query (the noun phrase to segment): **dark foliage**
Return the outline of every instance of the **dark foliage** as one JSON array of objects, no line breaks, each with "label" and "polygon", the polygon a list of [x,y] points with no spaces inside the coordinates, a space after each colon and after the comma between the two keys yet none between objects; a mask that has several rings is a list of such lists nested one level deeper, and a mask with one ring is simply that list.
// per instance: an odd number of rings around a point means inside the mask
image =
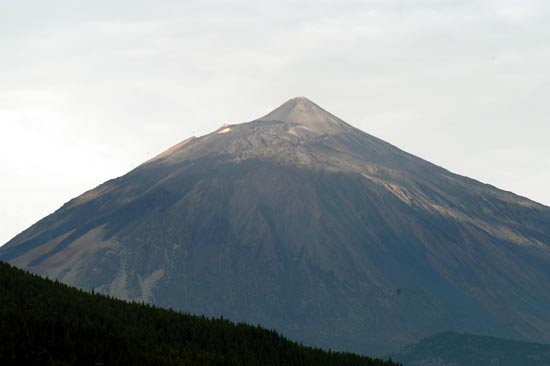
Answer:
[{"label": "dark foliage", "polygon": [[101,295],[89,293],[22,271],[0,261],[0,365],[30,364],[39,365],[256,365],[260,366],[279,365],[371,365],[390,366],[396,363],[349,353],[332,352],[303,346],[290,341],[273,331],[244,324],[236,324],[223,319],[210,319],[159,308],[144,304],[130,303]]}]

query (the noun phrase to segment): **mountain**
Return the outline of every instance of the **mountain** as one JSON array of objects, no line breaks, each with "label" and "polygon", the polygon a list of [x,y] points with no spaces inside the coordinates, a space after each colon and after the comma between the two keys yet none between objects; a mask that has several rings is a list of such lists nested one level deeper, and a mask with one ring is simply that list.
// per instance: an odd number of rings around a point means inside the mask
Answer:
[{"label": "mountain", "polygon": [[244,324],[235,324],[223,319],[209,319],[157,308],[145,304],[129,303],[99,295],[90,294],[28,273],[0,262],[0,292],[2,300],[0,304],[0,364],[5,365],[172,365],[262,365],[289,365],[397,366],[394,362],[346,353],[328,352],[299,345],[286,339],[272,331]]},{"label": "mountain", "polygon": [[505,191],[450,172],[414,156],[353,127],[304,98],[294,98],[256,121],[225,126],[205,136],[187,139],[121,177],[105,183],[72,200],[1,247],[0,260],[68,284],[122,298],[153,303],[159,306],[264,325],[307,344],[374,354],[387,354],[431,335],[449,330],[542,342],[550,340],[550,208]]},{"label": "mountain", "polygon": [[408,366],[520,366],[550,366],[550,345],[524,342],[468,334],[454,333],[443,333],[429,337],[414,345],[407,347],[400,353],[393,356]]}]

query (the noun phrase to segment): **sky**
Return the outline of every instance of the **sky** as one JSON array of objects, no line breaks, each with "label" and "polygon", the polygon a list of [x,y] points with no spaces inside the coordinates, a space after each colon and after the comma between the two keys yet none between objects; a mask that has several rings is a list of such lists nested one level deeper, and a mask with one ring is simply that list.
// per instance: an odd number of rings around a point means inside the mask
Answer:
[{"label": "sky", "polygon": [[227,123],[245,122],[260,117],[292,97],[305,96],[352,125],[449,170],[550,205],[550,21],[550,2],[533,0],[485,0],[481,1],[409,0],[293,0],[171,1],[113,0],[0,0],[0,241],[0,245],[79,194],[126,172],[185,138],[205,134]]}]

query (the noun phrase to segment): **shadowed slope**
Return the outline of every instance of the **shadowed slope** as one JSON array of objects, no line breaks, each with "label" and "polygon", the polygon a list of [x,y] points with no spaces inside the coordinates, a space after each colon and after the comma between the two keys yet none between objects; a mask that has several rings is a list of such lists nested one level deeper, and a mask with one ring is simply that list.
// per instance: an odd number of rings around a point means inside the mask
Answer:
[{"label": "shadowed slope", "polygon": [[156,308],[141,304],[124,302],[99,295],[89,294],[27,273],[0,262],[0,355],[0,365],[155,365],[194,365],[247,365],[251,366],[286,365],[375,366],[396,365],[392,362],[346,353],[325,352],[319,349],[306,348],[290,341],[272,331],[244,324],[235,324],[223,319],[208,319]]}]

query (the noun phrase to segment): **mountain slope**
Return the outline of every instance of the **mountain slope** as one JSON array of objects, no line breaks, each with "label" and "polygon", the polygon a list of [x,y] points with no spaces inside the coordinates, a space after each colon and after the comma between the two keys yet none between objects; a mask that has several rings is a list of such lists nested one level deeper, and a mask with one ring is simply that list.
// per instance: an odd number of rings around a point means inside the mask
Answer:
[{"label": "mountain slope", "polygon": [[427,338],[416,344],[408,347],[394,357],[402,362],[407,366],[485,366],[489,365],[498,366],[548,366],[550,362],[550,345],[546,344],[529,343],[491,337],[487,337],[468,334],[450,333],[443,333]]},{"label": "mountain slope", "polygon": [[259,120],[247,123],[225,126],[205,136],[188,139],[126,174],[77,197],[0,248],[0,258],[18,266],[82,288],[96,290],[122,298],[147,301],[162,306],[260,324],[280,330],[291,338],[320,346],[382,354],[389,353],[432,334],[451,330],[537,341],[550,341],[550,209],[521,197],[451,173],[350,126],[305,98],[294,98]]},{"label": "mountain slope", "polygon": [[141,304],[124,302],[99,295],[91,295],[67,286],[37,277],[0,262],[0,340],[0,363],[4,365],[21,364],[60,365],[87,364],[126,365],[281,365],[384,365],[391,366],[395,363],[352,354],[330,352],[304,347],[289,341],[272,331],[243,324],[234,324],[222,319],[213,320],[160,309]]}]

